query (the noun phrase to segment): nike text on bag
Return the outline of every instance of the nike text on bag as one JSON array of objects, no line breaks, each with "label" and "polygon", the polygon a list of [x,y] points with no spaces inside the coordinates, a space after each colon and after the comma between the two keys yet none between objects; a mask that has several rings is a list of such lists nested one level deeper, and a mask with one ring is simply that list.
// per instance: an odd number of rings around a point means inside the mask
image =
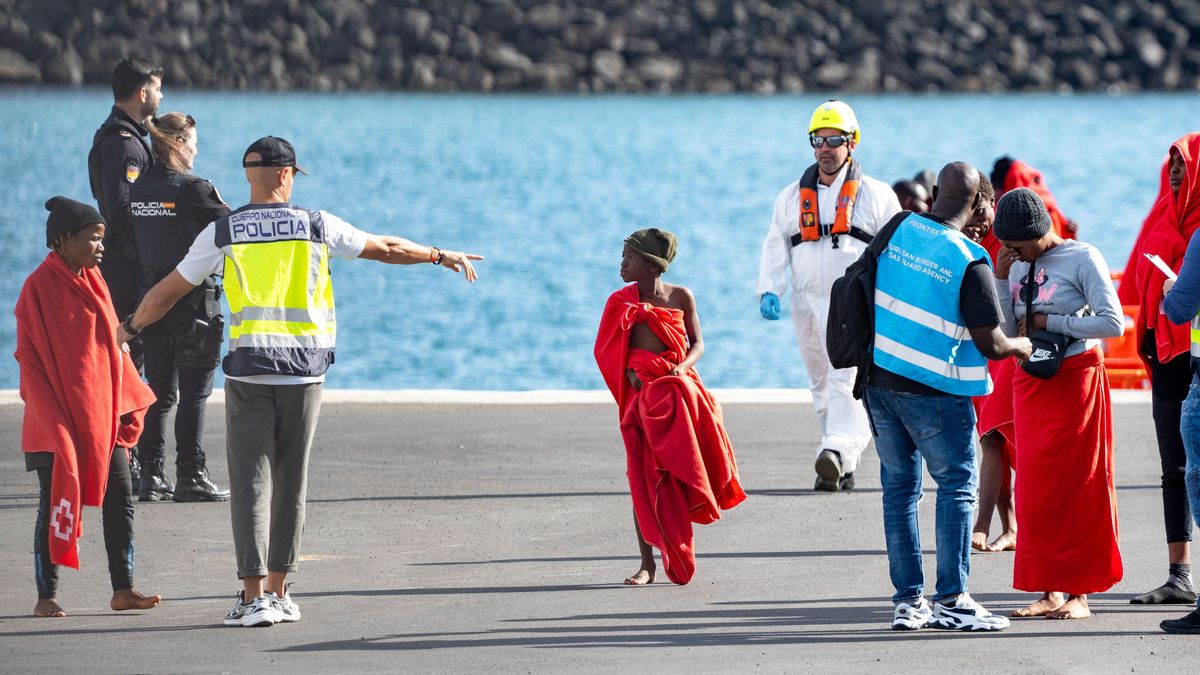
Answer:
[{"label": "nike text on bag", "polygon": [[[1043,330],[1030,332],[1029,337],[1032,347],[1031,357],[1022,364],[1022,368],[1031,376],[1043,379],[1049,379],[1057,373],[1063,361],[1066,350],[1074,340],[1068,336]],[[1032,300],[1036,288],[1035,280],[1036,261],[1030,265],[1030,270],[1026,285],[1026,326],[1030,325],[1033,313]]]},{"label": "nike text on bag", "polygon": [[1040,330],[1028,335],[1032,345],[1032,353],[1029,359],[1023,363],[1022,367],[1029,375],[1043,379],[1051,378],[1057,373],[1063,361],[1066,351],[1072,340],[1064,335]]},{"label": "nike text on bag", "polygon": [[899,224],[910,212],[902,211],[894,217],[873,239],[858,259],[847,268],[843,276],[832,284],[826,330],[826,347],[829,360],[834,368],[858,367],[854,387],[854,398],[860,398],[871,365],[874,336],[875,281],[878,259]]}]

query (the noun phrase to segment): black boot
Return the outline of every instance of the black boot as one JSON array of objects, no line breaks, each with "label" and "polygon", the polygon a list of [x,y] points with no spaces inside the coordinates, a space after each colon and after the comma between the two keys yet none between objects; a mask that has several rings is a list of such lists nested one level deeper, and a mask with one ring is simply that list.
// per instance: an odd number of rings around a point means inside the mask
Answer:
[{"label": "black boot", "polygon": [[142,467],[142,474],[139,485],[138,498],[139,502],[162,501],[171,499],[174,491],[174,485],[166,478],[162,459],[147,463]]},{"label": "black boot", "polygon": [[229,490],[222,490],[210,480],[205,464],[201,462],[196,464],[180,464],[177,468],[177,485],[172,499],[176,502],[206,502],[225,501],[229,499],[230,494]]}]

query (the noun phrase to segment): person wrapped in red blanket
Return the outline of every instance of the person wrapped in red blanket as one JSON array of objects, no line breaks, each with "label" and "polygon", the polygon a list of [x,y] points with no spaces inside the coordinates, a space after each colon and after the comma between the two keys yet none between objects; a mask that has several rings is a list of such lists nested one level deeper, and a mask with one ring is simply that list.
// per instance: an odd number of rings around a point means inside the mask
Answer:
[{"label": "person wrapped in red blanket", "polygon": [[995,188],[997,199],[1012,190],[1019,188],[1028,188],[1034,191],[1041,199],[1050,216],[1053,230],[1063,239],[1076,239],[1078,234],[1078,224],[1066,216],[1058,206],[1056,200],[1046,184],[1043,173],[1022,161],[1003,155],[995,161],[990,179]]},{"label": "person wrapped in red blanket", "polygon": [[1192,381],[1189,326],[1172,324],[1161,310],[1165,276],[1144,255],[1155,254],[1176,272],[1180,270],[1188,243],[1200,227],[1200,181],[1193,177],[1200,175],[1200,133],[1192,132],[1180,137],[1168,149],[1160,169],[1158,195],[1145,220],[1130,255],[1118,293],[1123,305],[1139,305],[1136,333],[1138,351],[1151,378],[1152,408],[1161,467],[1164,525],[1168,550],[1168,578],[1161,586],[1130,599],[1132,604],[1192,604],[1197,600],[1190,571],[1191,521],[1185,482],[1186,453],[1180,429],[1182,407]]},{"label": "person wrapped in red blanket", "polygon": [[624,583],[637,586],[654,582],[656,570],[652,547],[659,549],[668,578],[676,584],[687,584],[695,572],[692,523],[707,524],[720,518],[720,511],[730,509],[745,499],[731,444],[725,431],[721,408],[705,388],[694,367],[704,348],[694,297],[688,288],[664,283],[661,278],[675,257],[676,239],[671,233],[650,227],[626,237],[620,271],[623,281],[633,282],[610,295],[602,316],[593,352],[602,375],[618,406],[620,429],[626,447],[628,476],[641,555],[641,569]]},{"label": "person wrapped in red blanket", "polygon": [[[993,383],[992,394],[972,398],[977,420],[976,424],[980,442],[978,506],[976,520],[973,528],[971,545],[973,550],[993,552],[1016,550],[1016,519],[1013,499],[1012,474],[1015,458],[1012,399],[1014,359],[988,360],[989,373]],[[997,256],[1003,247],[992,230],[995,213],[995,188],[987,178],[980,176],[981,203],[963,229],[963,234],[987,250],[995,267]],[[991,543],[987,540],[991,527],[993,510],[999,515],[1001,533]]]},{"label": "person wrapped in red blanket", "polygon": [[28,470],[37,470],[41,491],[35,533],[35,575],[39,596],[35,616],[65,616],[56,600],[59,564],[79,569],[78,540],[82,532],[82,506],[102,506],[104,536],[113,591],[110,607],[115,610],[148,609],[157,605],[161,597],[144,595],[133,589],[133,508],[127,449],[137,443],[143,415],[155,396],[141,381],[127,352],[116,339],[117,321],[108,289],[96,267],[103,257],[105,222],[94,208],[62,196],[48,200],[47,245],[52,250],[25,282],[16,305],[17,345],[15,356],[20,366],[20,394],[25,403],[21,442]]}]

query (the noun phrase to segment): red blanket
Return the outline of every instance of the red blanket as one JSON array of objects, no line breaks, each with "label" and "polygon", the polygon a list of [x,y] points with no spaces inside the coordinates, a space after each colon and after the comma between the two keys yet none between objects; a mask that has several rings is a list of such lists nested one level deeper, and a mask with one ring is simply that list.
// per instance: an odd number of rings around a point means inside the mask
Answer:
[{"label": "red blanket", "polygon": [[[620,426],[627,453],[627,472],[635,514],[644,540],[660,551],[668,578],[676,584],[688,584],[695,571],[692,523],[707,524],[720,518],[720,510],[733,508],[747,497],[740,484],[733,449],[724,428],[720,406],[706,390],[694,368],[681,377],[668,374],[685,357],[688,347],[682,312],[640,302],[638,288],[634,283],[611,294],[601,319],[594,352],[601,374],[618,404]],[[629,333],[635,323],[644,321],[669,349],[659,354],[629,349]],[[632,367],[643,384],[640,390],[630,386],[624,371]]]},{"label": "red blanket", "polygon": [[[977,432],[982,436],[992,431],[999,431],[1006,440],[1005,452],[1011,466],[1015,457],[1012,443],[1015,436],[1012,427],[1013,414],[1012,407],[1012,383],[1015,360],[1009,358],[995,361],[988,361],[989,374],[993,382],[993,390],[991,394],[980,397],[974,397],[972,401],[977,415]],[[996,256],[1003,246],[989,228],[980,242],[987,250],[995,267]]]},{"label": "red blanket", "polygon": [[[1169,162],[1164,161],[1160,183],[1165,188],[1147,216],[1131,257],[1137,300],[1140,305],[1140,319],[1137,326],[1137,340],[1140,349],[1148,330],[1153,330],[1157,357],[1162,364],[1190,350],[1190,326],[1172,324],[1160,311],[1164,275],[1145,258],[1143,254],[1156,254],[1175,271],[1180,270],[1187,246],[1192,236],[1200,226],[1200,133],[1190,133],[1176,141],[1172,147],[1182,154],[1186,167],[1186,174],[1178,195],[1170,191],[1167,177]],[[1131,269],[1126,268],[1122,287],[1128,286]],[[1123,298],[1129,298],[1129,291],[1118,294]]]},{"label": "red blanket", "polygon": [[[1132,247],[1128,260],[1124,267],[1121,281],[1117,288],[1119,298],[1122,305],[1140,305],[1141,295],[1137,286],[1137,271],[1140,262],[1145,260],[1140,251],[1140,246],[1152,222],[1149,213],[1144,220]],[[1160,175],[1160,187],[1152,205],[1171,193],[1168,181],[1168,168],[1169,154],[1163,160]]]},{"label": "red blanket", "polygon": [[981,437],[992,431],[998,431],[1005,439],[1005,454],[1010,466],[1014,466],[1015,458],[1013,419],[1012,388],[1015,360],[1010,358],[996,361],[989,361],[988,366],[994,387],[992,393],[985,396],[973,397],[972,401],[976,412],[978,433]]},{"label": "red blanket", "polygon": [[1076,595],[1106,591],[1123,578],[1123,568],[1118,543],[1118,520],[1113,468],[1113,435],[1108,380],[1099,348],[1066,359],[1057,375],[1047,380],[1032,378],[1022,369],[1015,369],[1014,402],[1017,460],[1016,464],[1015,507],[1020,541],[1014,563],[1014,588],[1032,592],[1058,591]]},{"label": "red blanket", "polygon": [[22,451],[54,453],[51,493],[50,551],[52,563],[78,568],[77,540],[82,533],[81,505],[100,506],[106,489],[111,454],[115,445],[130,447],[137,443],[145,410],[156,398],[140,378],[130,358],[118,345],[116,335],[117,320],[107,287],[97,269],[86,269],[78,276],[53,251],[25,282],[16,305],[17,347],[15,355],[20,365],[20,394],[25,403],[22,433]]},{"label": "red blanket", "polygon": [[1005,175],[1003,186],[995,186],[998,198],[1008,191],[1021,187],[1026,187],[1036,192],[1041,198],[1051,218],[1055,231],[1064,238],[1073,239],[1077,236],[1075,223],[1066,217],[1059,208],[1055,199],[1046,184],[1042,173],[1020,160],[1014,160]]}]

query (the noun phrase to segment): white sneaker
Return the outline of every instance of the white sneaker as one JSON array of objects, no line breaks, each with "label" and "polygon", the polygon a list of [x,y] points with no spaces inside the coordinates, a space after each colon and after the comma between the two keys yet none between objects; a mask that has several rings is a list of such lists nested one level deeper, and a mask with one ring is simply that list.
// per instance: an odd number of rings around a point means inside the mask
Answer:
[{"label": "white sneaker", "polygon": [[294,622],[299,621],[301,617],[301,613],[298,606],[292,599],[289,593],[285,591],[285,595],[281,598],[272,592],[268,591],[264,595],[270,602],[273,608],[280,615],[276,622]]},{"label": "white sneaker", "polygon": [[935,602],[932,618],[928,622],[928,627],[946,630],[979,631],[1000,631],[1009,627],[1009,618],[993,614],[974,601],[967,593],[962,593],[954,602]]},{"label": "white sneaker", "polygon": [[225,617],[224,624],[228,626],[259,627],[269,627],[282,620],[281,614],[266,596],[256,598],[250,603],[244,603],[244,591],[239,591],[235,605]]},{"label": "white sneaker", "polygon": [[895,606],[892,630],[918,630],[927,626],[933,613],[930,603],[923,597],[919,597],[915,603],[900,602]]}]

